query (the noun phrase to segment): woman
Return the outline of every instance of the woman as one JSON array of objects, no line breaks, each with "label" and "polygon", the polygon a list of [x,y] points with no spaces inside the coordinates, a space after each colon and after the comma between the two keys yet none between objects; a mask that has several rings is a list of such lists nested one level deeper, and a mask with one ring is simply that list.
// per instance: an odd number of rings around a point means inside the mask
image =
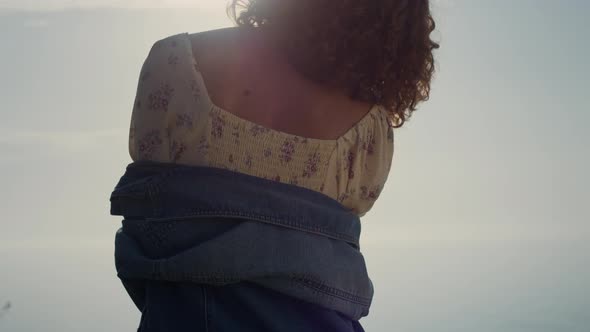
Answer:
[{"label": "woman", "polygon": [[131,123],[129,149],[133,160],[111,196],[111,213],[126,217],[116,239],[116,261],[118,274],[142,314],[139,331],[363,331],[358,320],[367,315],[374,292],[359,248],[360,217],[369,211],[382,191],[391,167],[393,151],[393,128],[401,127],[420,103],[428,98],[433,70],[433,50],[439,46],[429,38],[434,26],[427,0],[373,0],[369,1],[327,0],[236,0],[228,7],[238,27],[195,34],[178,34],[156,42],[142,67]]}]

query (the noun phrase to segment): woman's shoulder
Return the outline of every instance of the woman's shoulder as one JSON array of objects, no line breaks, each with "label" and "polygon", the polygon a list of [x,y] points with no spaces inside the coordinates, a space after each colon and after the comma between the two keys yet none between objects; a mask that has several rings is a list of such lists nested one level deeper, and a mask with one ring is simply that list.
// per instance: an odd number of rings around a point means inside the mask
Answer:
[{"label": "woman's shoulder", "polygon": [[189,99],[200,100],[200,92],[202,88],[198,79],[198,68],[193,58],[186,32],[168,36],[155,41],[151,47],[148,54],[145,59],[141,68],[137,92],[137,97],[145,103],[149,104],[149,108],[156,110],[162,110],[166,112],[174,106],[176,101],[186,101]]},{"label": "woman's shoulder", "polygon": [[148,55],[161,55],[170,52],[184,53],[188,55],[187,51],[190,51],[189,47],[191,46],[191,35],[187,32],[181,32],[156,39],[152,44]]},{"label": "woman's shoulder", "polygon": [[223,28],[190,33],[186,33],[185,36],[193,49],[193,53],[199,53],[199,50],[213,48],[221,48],[228,45],[236,45],[248,37],[248,30],[246,29],[234,27],[229,27],[227,28]]},{"label": "woman's shoulder", "polygon": [[191,71],[186,69],[194,68],[196,65],[192,56],[192,51],[187,33],[177,33],[179,34],[170,35],[156,40],[151,46],[142,66],[142,76],[146,76],[165,78],[170,79],[179,76],[191,75]]}]

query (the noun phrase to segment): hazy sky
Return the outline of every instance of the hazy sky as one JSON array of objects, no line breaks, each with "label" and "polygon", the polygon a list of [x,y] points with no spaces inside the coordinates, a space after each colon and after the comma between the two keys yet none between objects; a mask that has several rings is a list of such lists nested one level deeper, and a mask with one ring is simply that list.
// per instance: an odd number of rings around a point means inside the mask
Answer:
[{"label": "hazy sky", "polygon": [[[370,331],[445,332],[477,331],[482,332],[586,332],[590,322],[590,175],[590,157],[588,79],[590,73],[587,19],[590,15],[590,2],[583,0],[446,0],[432,3],[439,29],[434,36],[441,44],[431,98],[397,134],[393,169],[381,199],[363,221],[362,244],[377,292],[371,316],[363,320]],[[114,276],[112,261],[112,238],[120,220],[108,215],[108,196],[129,160],[126,141],[128,124],[140,67],[151,45],[158,39],[183,31],[194,32],[231,25],[224,12],[225,1],[102,1],[0,0],[0,117],[0,224],[0,308],[6,299],[14,303],[12,311],[0,320],[0,331],[44,331],[43,324],[57,331],[79,331],[78,324],[90,323],[92,331],[103,331],[100,322],[107,321],[111,330],[132,329],[138,317]],[[101,314],[93,316],[75,304],[92,297]]]},{"label": "hazy sky", "polygon": [[78,9],[117,8],[132,8],[137,9],[160,8],[168,9],[173,8],[220,8],[223,3],[222,1],[196,0],[4,0],[0,2],[0,8],[9,9],[15,9],[35,11]]}]

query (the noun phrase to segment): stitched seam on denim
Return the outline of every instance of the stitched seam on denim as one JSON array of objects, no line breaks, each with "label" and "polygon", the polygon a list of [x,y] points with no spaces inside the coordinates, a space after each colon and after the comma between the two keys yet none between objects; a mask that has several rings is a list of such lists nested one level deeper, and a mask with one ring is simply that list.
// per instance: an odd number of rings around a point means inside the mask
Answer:
[{"label": "stitched seam on denim", "polygon": [[191,216],[222,217],[231,217],[240,216],[248,218],[257,218],[258,221],[266,221],[298,227],[305,230],[320,232],[321,234],[330,235],[339,239],[350,240],[356,242],[355,238],[343,233],[331,231],[324,227],[319,227],[316,225],[311,225],[297,222],[282,218],[273,217],[268,215],[249,212],[244,212],[237,210],[218,209],[196,210],[196,209],[188,212],[180,213],[178,217],[162,218],[151,218],[148,220],[159,221],[163,219],[190,218]]},{"label": "stitched seam on denim", "polygon": [[182,280],[183,281],[202,281],[206,280],[210,281],[229,282],[233,282],[242,280],[244,278],[239,276],[239,274],[228,274],[224,272],[211,272],[207,273],[191,272],[184,272],[173,271],[165,273],[164,279],[174,281]]},{"label": "stitched seam on denim", "polygon": [[358,246],[358,241],[354,238],[338,232],[326,231],[325,228],[309,226],[296,222],[277,218],[265,215],[256,215],[233,210],[202,210],[200,211],[192,211],[176,217],[160,218],[146,218],[146,221],[152,221],[157,222],[179,220],[195,217],[240,217],[246,219],[258,221],[281,226],[292,226],[288,228],[300,229],[319,235],[321,235],[340,240],[346,241]]},{"label": "stitched seam on denim", "polygon": [[[159,262],[156,261],[154,265],[154,272],[152,275],[153,280],[180,280],[201,283],[209,283],[222,285],[239,282],[243,280],[243,277],[220,274],[216,275],[212,274],[186,273],[169,273],[165,276],[162,276],[160,272]],[[305,287],[312,289],[317,292],[347,301],[365,306],[369,306],[371,302],[371,298],[364,297],[332,287],[326,285],[320,282],[315,281],[308,278],[295,275],[291,275],[289,279]],[[120,277],[125,277],[120,274],[117,275]]]},{"label": "stitched seam on denim", "polygon": [[[318,292],[358,304],[369,306],[371,302],[371,298],[368,298],[351,293],[343,290],[328,286],[320,282],[305,277],[292,274],[290,279],[304,286],[312,289]],[[227,275],[222,273],[218,274],[212,274],[190,273],[183,272],[181,273],[168,273],[167,278],[165,275],[164,279],[170,278],[173,280],[188,280],[194,282],[210,282],[216,284],[225,284],[239,282],[245,279],[237,275]]]},{"label": "stitched seam on denim", "polygon": [[316,291],[322,293],[355,303],[360,304],[367,306],[371,304],[371,299],[369,298],[359,296],[342,290],[327,286],[321,283],[304,277],[296,276],[290,277],[296,282],[301,284],[306,287],[311,288]]},{"label": "stitched seam on denim", "polygon": [[339,295],[347,299],[350,299],[358,301],[370,301],[370,299],[356,294],[352,292],[332,287],[329,286],[319,281],[312,279],[305,275],[291,274],[291,279],[297,282],[302,283],[308,286],[328,294],[333,295]]},{"label": "stitched seam on denim", "polygon": [[[339,232],[329,231],[328,228],[316,226],[262,214],[257,214],[249,212],[243,212],[236,210],[195,210],[188,212],[182,213],[178,216],[168,218],[166,217],[155,217],[146,219],[153,221],[174,220],[189,218],[193,216],[206,217],[240,217],[247,218],[279,225],[291,226],[290,228],[300,229],[322,235],[326,235],[340,240],[344,240],[352,243],[358,246],[359,242],[355,237]],[[159,198],[160,192],[160,188],[156,185],[151,184],[147,189],[147,195],[150,199],[152,206],[153,215],[158,216],[162,215],[163,211]],[[146,197],[145,192],[141,197]]]}]

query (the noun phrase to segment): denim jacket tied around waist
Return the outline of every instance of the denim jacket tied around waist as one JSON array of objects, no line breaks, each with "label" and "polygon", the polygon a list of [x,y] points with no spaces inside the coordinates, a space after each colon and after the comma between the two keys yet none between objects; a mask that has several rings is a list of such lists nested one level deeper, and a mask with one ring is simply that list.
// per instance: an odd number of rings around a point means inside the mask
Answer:
[{"label": "denim jacket tied around waist", "polygon": [[115,262],[118,275],[135,303],[141,310],[142,304],[142,280],[154,280],[222,285],[244,281],[249,281],[293,297],[337,311],[355,320],[368,315],[373,295],[373,285],[369,277],[359,243],[361,227],[359,218],[336,201],[320,193],[303,188],[217,168],[184,166],[149,162],[136,162],[130,164],[111,195],[111,214],[124,217],[122,228],[117,232],[115,244]]}]

